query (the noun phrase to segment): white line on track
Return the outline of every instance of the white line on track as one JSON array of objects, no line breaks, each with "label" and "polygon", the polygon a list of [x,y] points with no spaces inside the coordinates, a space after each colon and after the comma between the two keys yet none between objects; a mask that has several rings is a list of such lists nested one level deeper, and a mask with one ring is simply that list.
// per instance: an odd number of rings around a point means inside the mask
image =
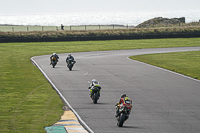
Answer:
[{"label": "white line on track", "polygon": [[32,57],[31,60],[38,68],[49,82],[59,95],[68,106],[77,117],[78,119],[81,123],[82,125],[83,123],[83,125],[90,133],[94,133],[90,128],[81,118],[78,114],[71,106],[65,98],[61,93],[56,87],[45,73],[34,60],[34,57]]}]

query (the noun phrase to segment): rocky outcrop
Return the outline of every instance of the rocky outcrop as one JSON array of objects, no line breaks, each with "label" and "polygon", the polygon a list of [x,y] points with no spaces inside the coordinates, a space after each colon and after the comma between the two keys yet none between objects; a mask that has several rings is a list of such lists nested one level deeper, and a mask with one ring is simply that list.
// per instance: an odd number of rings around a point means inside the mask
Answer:
[{"label": "rocky outcrop", "polygon": [[167,18],[157,17],[146,21],[142,23],[135,27],[138,28],[151,27],[160,25],[164,25],[175,24],[185,23],[185,17],[177,18],[173,18],[169,19]]}]

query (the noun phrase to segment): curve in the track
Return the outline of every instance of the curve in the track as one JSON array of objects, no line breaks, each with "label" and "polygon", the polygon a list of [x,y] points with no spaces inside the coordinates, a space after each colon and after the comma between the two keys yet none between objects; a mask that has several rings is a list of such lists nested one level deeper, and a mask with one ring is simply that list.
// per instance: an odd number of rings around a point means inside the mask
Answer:
[{"label": "curve in the track", "polygon": [[[96,133],[100,132],[119,133],[123,132],[128,133],[132,132],[139,133],[146,132],[150,133],[161,132],[171,132],[178,133],[189,132],[195,133],[200,131],[200,97],[199,99],[200,91],[200,81],[191,79],[184,76],[159,69],[150,65],[136,61],[127,59],[128,56],[143,54],[175,52],[200,50],[200,47],[184,47],[182,48],[168,48],[148,49],[130,50],[108,51],[74,53],[72,54],[77,62],[72,71],[68,71],[65,61],[67,54],[59,54],[60,60],[55,69],[49,66],[49,55],[34,57],[33,59],[38,65],[38,66],[55,86],[63,97],[67,102],[79,118],[91,131]],[[115,108],[114,106],[122,93],[127,93],[133,101],[133,109],[129,119],[125,123],[123,128],[116,127]],[[102,89],[100,98],[97,104],[93,104],[89,96],[88,83],[94,78],[101,82]]]}]

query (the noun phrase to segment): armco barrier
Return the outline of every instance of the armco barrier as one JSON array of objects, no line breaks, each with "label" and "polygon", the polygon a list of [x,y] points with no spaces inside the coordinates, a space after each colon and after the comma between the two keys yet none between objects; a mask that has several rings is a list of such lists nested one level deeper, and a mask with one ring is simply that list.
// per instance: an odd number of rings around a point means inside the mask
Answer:
[{"label": "armco barrier", "polygon": [[200,37],[200,32],[195,32],[191,33],[171,33],[153,34],[142,34],[124,35],[116,36],[112,35],[108,36],[75,36],[57,37],[41,37],[36,38],[20,37],[6,37],[0,38],[0,43],[18,42],[50,42],[67,41],[82,41],[107,40],[124,40],[141,39],[153,39],[170,38],[189,38]]}]

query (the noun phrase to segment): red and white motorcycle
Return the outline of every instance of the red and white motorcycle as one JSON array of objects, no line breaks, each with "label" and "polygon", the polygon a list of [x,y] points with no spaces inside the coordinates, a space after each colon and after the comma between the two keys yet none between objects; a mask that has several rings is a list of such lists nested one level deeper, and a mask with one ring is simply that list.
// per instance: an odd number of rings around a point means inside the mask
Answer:
[{"label": "red and white motorcycle", "polygon": [[128,119],[132,108],[131,103],[130,101],[124,101],[126,102],[119,105],[119,110],[117,120],[117,125],[120,127],[122,127],[124,122]]}]

